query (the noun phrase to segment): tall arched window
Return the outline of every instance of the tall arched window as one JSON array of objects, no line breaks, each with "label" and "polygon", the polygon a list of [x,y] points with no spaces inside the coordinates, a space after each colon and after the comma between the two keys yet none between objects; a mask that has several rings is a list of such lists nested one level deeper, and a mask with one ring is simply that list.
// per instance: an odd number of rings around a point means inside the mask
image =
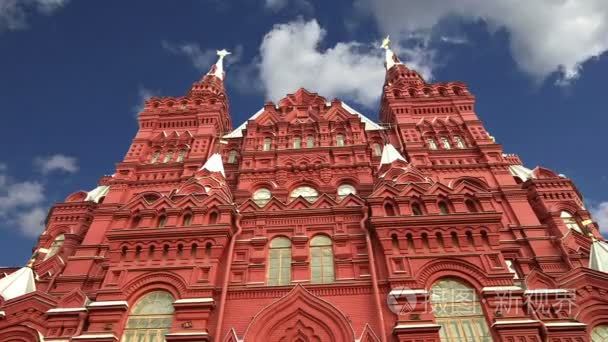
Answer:
[{"label": "tall arched window", "polygon": [[188,213],[184,215],[183,220],[183,226],[190,226],[192,221],[192,214]]},{"label": "tall arched window", "polygon": [[375,143],[375,144],[372,145],[373,153],[374,156],[381,156],[382,154],[382,148],[380,144]]},{"label": "tall arched window", "polygon": [[152,163],[152,164],[157,162],[159,158],[160,154],[160,151],[155,151],[151,156],[150,163]]},{"label": "tall arched window", "polygon": [[343,134],[337,134],[336,137],[336,146],[345,146],[345,138]]},{"label": "tall arched window", "polygon": [[167,163],[171,161],[173,157],[173,151],[168,151],[165,155],[163,161],[163,163]]},{"label": "tall arched window", "polygon": [[267,285],[288,285],[291,281],[291,242],[288,238],[282,237],[278,237],[271,240],[269,248],[269,256],[267,280]]},{"label": "tall arched window", "polygon": [[301,186],[292,190],[289,196],[291,200],[293,200],[300,196],[312,203],[313,202],[317,199],[319,195],[317,190],[309,186]]},{"label": "tall arched window", "polygon": [[599,325],[593,328],[592,332],[591,333],[591,341],[594,342],[604,342],[608,341],[608,324],[603,324],[605,325]]},{"label": "tall arched window", "polygon": [[166,215],[162,215],[158,218],[157,227],[159,228],[163,228],[166,224],[167,219]]},{"label": "tall arched window", "polygon": [[260,188],[255,191],[252,198],[253,200],[258,206],[263,207],[269,202],[272,196],[271,192],[269,189],[265,188]]},{"label": "tall arched window", "polygon": [[306,143],[306,147],[309,148],[313,148],[314,146],[314,137],[312,136],[307,136]]},{"label": "tall arched window", "polygon": [[418,203],[414,203],[411,205],[412,213],[413,215],[418,216],[423,215],[422,209]]},{"label": "tall arched window", "polygon": [[186,150],[184,149],[183,149],[179,151],[177,157],[176,161],[179,162],[183,162],[186,154]]},{"label": "tall arched window", "polygon": [[301,148],[301,138],[299,137],[294,137],[293,142],[293,147],[294,149],[298,149]]},{"label": "tall arched window", "polygon": [[59,234],[59,235],[55,237],[49,248],[48,252],[45,257],[45,260],[49,258],[58,253],[65,241],[65,237],[64,234]]},{"label": "tall arched window", "polygon": [[454,140],[457,148],[461,149],[466,148],[466,146],[463,139],[459,136],[454,136]]},{"label": "tall arched window", "polygon": [[174,299],[172,295],[164,291],[155,291],[147,294],[136,303],[128,317],[127,323],[124,332],[122,342],[157,341],[164,341],[166,333],[168,333],[172,323],[174,311],[173,305]]},{"label": "tall arched window", "polygon": [[441,137],[440,140],[443,148],[446,149],[451,149],[451,146],[449,140],[445,137]]},{"label": "tall arched window", "polygon": [[478,212],[478,210],[477,206],[473,200],[469,199],[468,199],[466,200],[465,201],[465,206],[466,206],[468,211],[472,213]]},{"label": "tall arched window", "polygon": [[229,164],[233,164],[236,163],[237,159],[237,153],[239,153],[235,150],[230,150],[228,157],[228,162]]},{"label": "tall arched window", "polygon": [[263,151],[270,151],[272,142],[271,138],[264,138],[263,143]]},{"label": "tall arched window", "polygon": [[332,243],[331,239],[324,235],[318,235],[313,237],[310,243],[311,267],[311,283],[331,283],[335,280]]},{"label": "tall arched window", "polygon": [[561,211],[560,216],[566,227],[572,230],[574,230],[582,234],[582,230],[580,226],[575,217],[572,216],[569,212],[565,211]]},{"label": "tall arched window", "polygon": [[385,216],[395,216],[396,213],[395,210],[394,206],[390,203],[385,203],[384,206]]},{"label": "tall arched window", "polygon": [[437,145],[434,139],[432,138],[428,138],[426,141],[428,146],[431,150],[435,150],[437,149]]},{"label": "tall arched window", "polygon": [[431,302],[436,321],[441,326],[440,333],[440,338],[441,342],[458,342],[462,341],[479,342],[491,342],[492,338],[477,295],[474,289],[454,279],[441,279],[432,286],[431,293]]}]

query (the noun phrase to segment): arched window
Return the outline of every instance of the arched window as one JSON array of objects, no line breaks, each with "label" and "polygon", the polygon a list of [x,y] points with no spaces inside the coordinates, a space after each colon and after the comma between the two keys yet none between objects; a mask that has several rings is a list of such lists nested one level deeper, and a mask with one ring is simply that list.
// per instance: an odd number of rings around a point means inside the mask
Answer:
[{"label": "arched window", "polygon": [[299,137],[294,137],[293,140],[293,147],[294,149],[298,149],[301,148],[301,138]]},{"label": "arched window", "polygon": [[167,219],[166,215],[162,215],[158,218],[157,227],[159,228],[163,228],[166,224]]},{"label": "arched window", "polygon": [[312,203],[313,202],[317,199],[319,195],[317,190],[309,186],[301,186],[292,190],[289,196],[291,200],[293,200],[300,196]]},{"label": "arched window", "polygon": [[183,220],[183,226],[190,226],[192,221],[192,214],[188,213],[184,215]]},{"label": "arched window", "polygon": [[263,143],[263,151],[270,151],[272,142],[271,138],[264,138]]},{"label": "arched window", "polygon": [[412,213],[413,215],[418,216],[423,215],[423,213],[419,204],[418,203],[414,203],[411,205]]},{"label": "arched window", "polygon": [[464,201],[468,211],[472,213],[478,212],[478,210],[477,206],[473,200],[469,199],[468,199]]},{"label": "arched window", "polygon": [[165,335],[169,332],[173,319],[174,310],[173,305],[174,299],[172,295],[164,291],[155,291],[147,294],[139,300],[133,308],[128,318],[122,341],[127,342],[152,341],[165,341]]},{"label": "arched window", "polygon": [[398,239],[397,234],[392,234],[391,237],[391,242],[393,250],[397,252],[399,251],[399,243]]},{"label": "arched window", "polygon": [[582,233],[582,230],[580,226],[575,217],[572,216],[569,212],[565,211],[561,211],[560,216],[563,222],[566,226],[568,228],[576,231]]},{"label": "arched window", "polygon": [[457,148],[461,149],[466,148],[466,146],[463,139],[459,136],[454,136],[454,140]]},{"label": "arched window", "polygon": [[599,325],[593,328],[592,332],[591,333],[591,341],[594,342],[604,342],[608,341],[608,324],[603,324],[605,325]]},{"label": "arched window", "polygon": [[173,151],[168,151],[165,155],[163,161],[163,163],[167,163],[171,161],[173,157]]},{"label": "arched window", "polygon": [[356,190],[355,187],[349,184],[341,184],[337,189],[337,195],[340,200],[350,194],[356,194]]},{"label": "arched window", "polygon": [[345,138],[343,134],[337,134],[336,137],[336,146],[345,146]]},{"label": "arched window", "polygon": [[489,342],[493,340],[489,331],[488,326],[477,295],[474,289],[454,279],[443,279],[438,281],[432,286],[431,293],[431,302],[436,321],[441,326],[440,333],[440,342],[472,341],[470,342]]},{"label": "arched window", "polygon": [[186,154],[186,150],[184,149],[183,149],[179,151],[177,157],[176,161],[179,162],[183,162]]},{"label": "arched window", "polygon": [[376,156],[381,156],[382,154],[382,148],[380,144],[375,143],[375,144],[372,145],[373,155]]},{"label": "arched window", "polygon": [[451,149],[451,146],[449,140],[445,137],[441,137],[440,140],[443,148],[446,149]]},{"label": "arched window", "polygon": [[159,158],[160,154],[160,151],[155,151],[151,156],[150,163],[152,163],[152,164],[157,162]]},{"label": "arched window", "polygon": [[329,237],[322,235],[317,235],[311,239],[310,245],[311,265],[311,283],[330,283],[335,280],[332,243],[331,239]]},{"label": "arched window", "polygon": [[384,206],[385,216],[395,216],[395,211],[394,206],[390,203],[385,203]]},{"label": "arched window", "polygon": [[429,148],[429,149],[434,150],[438,149],[437,148],[437,145],[434,139],[432,138],[428,138],[426,141]]},{"label": "arched window", "polygon": [[59,234],[59,235],[55,237],[49,248],[48,252],[45,257],[45,260],[49,258],[58,253],[65,241],[65,237],[64,234]]},{"label": "arched window", "polygon": [[314,146],[314,137],[312,136],[307,136],[306,145],[307,148],[313,148]]},{"label": "arched window", "polygon": [[449,210],[448,206],[445,202],[441,201],[438,203],[438,207],[440,214],[444,215],[449,214]]},{"label": "arched window", "polygon": [[267,279],[267,285],[288,285],[291,281],[291,242],[288,238],[282,237],[278,237],[271,240],[269,248],[269,255]]},{"label": "arched window", "polygon": [[272,196],[271,192],[269,189],[265,188],[260,188],[253,193],[253,197],[252,198],[253,200],[258,206],[263,207],[269,202]]},{"label": "arched window", "polygon": [[237,153],[239,153],[235,150],[230,150],[229,153],[228,158],[228,162],[229,164],[233,164],[237,162]]}]

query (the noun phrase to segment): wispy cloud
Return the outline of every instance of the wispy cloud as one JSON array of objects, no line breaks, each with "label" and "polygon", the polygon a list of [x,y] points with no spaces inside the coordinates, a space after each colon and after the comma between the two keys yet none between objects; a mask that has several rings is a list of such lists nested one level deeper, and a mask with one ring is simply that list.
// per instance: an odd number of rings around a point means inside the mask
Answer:
[{"label": "wispy cloud", "polygon": [[45,174],[56,171],[70,173],[76,173],[79,169],[76,157],[67,156],[62,154],[56,154],[50,156],[40,157],[34,158],[34,165],[38,167],[39,171]]},{"label": "wispy cloud", "polygon": [[18,30],[28,28],[27,17],[33,12],[37,12],[48,16],[67,4],[69,0],[0,0],[0,32],[7,30]]},{"label": "wispy cloud", "polygon": [[43,183],[36,181],[17,181],[11,178],[7,173],[8,169],[4,163],[4,167],[0,169],[0,220],[6,227],[13,227],[20,231],[23,235],[33,237],[37,236],[43,229],[42,221],[46,215],[46,210],[44,209],[45,199],[45,189]]},{"label": "wispy cloud", "polygon": [[157,96],[159,96],[160,92],[161,91],[150,89],[140,85],[138,88],[137,93],[138,99],[137,104],[133,106],[132,110],[135,116],[136,116],[141,112],[143,111],[145,105],[145,101],[152,97]]},{"label": "wispy cloud", "polygon": [[595,205],[590,205],[590,211],[594,219],[598,224],[601,232],[603,236],[608,237],[608,201],[604,201],[599,203]]}]

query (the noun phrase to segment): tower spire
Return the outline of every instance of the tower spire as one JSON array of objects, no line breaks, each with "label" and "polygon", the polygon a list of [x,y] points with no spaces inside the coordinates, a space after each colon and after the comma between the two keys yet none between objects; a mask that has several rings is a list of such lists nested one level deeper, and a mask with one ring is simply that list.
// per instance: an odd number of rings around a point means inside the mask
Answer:
[{"label": "tower spire", "polygon": [[223,80],[224,76],[223,64],[223,60],[226,56],[231,54],[232,53],[226,50],[227,49],[223,49],[221,50],[217,50],[216,53],[218,55],[218,59],[217,61],[211,68],[207,75],[211,75],[215,76],[220,79]]},{"label": "tower spire", "polygon": [[391,69],[395,64],[402,64],[396,55],[392,50],[390,47],[390,43],[391,43],[389,34],[383,40],[381,46],[381,48],[385,49],[385,66],[387,71]]}]

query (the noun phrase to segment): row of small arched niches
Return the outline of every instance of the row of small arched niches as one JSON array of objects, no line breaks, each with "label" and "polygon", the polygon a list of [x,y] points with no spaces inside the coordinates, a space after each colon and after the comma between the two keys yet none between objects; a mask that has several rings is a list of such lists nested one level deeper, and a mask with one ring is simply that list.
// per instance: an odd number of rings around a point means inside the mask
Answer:
[{"label": "row of small arched niches", "polygon": [[[478,235],[480,239],[477,243],[474,234],[470,228],[464,232],[464,239],[459,239],[463,236],[462,231],[456,231],[456,230],[441,232],[438,231],[433,234],[432,232],[423,232],[416,234],[409,232],[404,235],[395,233],[390,234],[391,246],[395,252],[402,250],[408,251],[421,250],[431,250],[431,240],[435,246],[440,249],[482,246],[490,246],[491,242],[488,233],[487,229],[480,229]],[[415,242],[415,239],[420,240],[419,248]],[[400,235],[405,237],[400,239]]]},{"label": "row of small arched niches", "polygon": [[[171,243],[142,245],[138,244],[134,246],[123,245],[120,249],[120,258],[127,261],[132,260],[138,261],[141,260],[149,260],[160,256],[162,259],[174,258],[178,259],[183,258],[198,258],[202,257],[206,258],[210,258],[212,254],[213,243],[208,241],[201,246],[197,243],[179,243],[173,248]],[[174,254],[170,252],[174,249]]]},{"label": "row of small arched niches", "polygon": [[[192,225],[194,221],[195,215],[192,213],[188,212],[178,217],[178,221],[176,226],[188,227]],[[153,220],[154,222],[152,226],[146,228],[162,228],[166,227],[167,222],[168,218],[167,214],[160,214]],[[206,224],[216,224],[218,221],[219,215],[217,211],[212,211],[207,215]],[[142,217],[138,215],[134,215],[128,227],[133,228],[145,228],[141,226]]]},{"label": "row of small arched niches", "polygon": [[[456,212],[453,207],[447,199],[443,199],[437,202],[437,207],[440,214],[445,215]],[[415,202],[410,205],[411,215],[418,216],[427,215],[428,213],[426,206],[421,202]],[[467,211],[471,213],[476,213],[482,211],[480,204],[475,200],[471,198],[467,198],[464,202]],[[386,202],[384,205],[384,210],[385,216],[396,216],[400,215],[399,208],[397,204],[390,202]]]}]

